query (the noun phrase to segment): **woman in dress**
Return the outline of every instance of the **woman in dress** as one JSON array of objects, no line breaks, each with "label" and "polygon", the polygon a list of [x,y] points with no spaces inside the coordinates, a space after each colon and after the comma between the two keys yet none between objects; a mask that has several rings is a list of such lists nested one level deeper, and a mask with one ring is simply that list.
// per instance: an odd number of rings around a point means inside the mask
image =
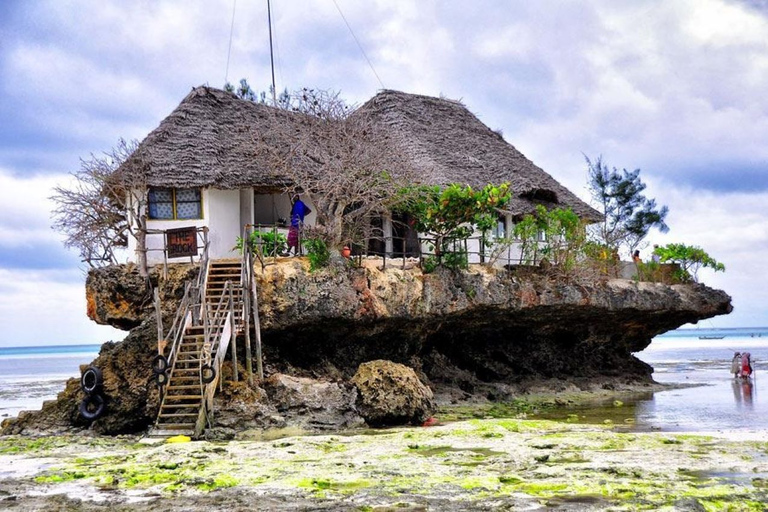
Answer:
[{"label": "woman in dress", "polygon": [[745,352],[742,356],[741,367],[741,378],[748,378],[751,376],[753,369],[751,363],[751,355],[749,352]]}]

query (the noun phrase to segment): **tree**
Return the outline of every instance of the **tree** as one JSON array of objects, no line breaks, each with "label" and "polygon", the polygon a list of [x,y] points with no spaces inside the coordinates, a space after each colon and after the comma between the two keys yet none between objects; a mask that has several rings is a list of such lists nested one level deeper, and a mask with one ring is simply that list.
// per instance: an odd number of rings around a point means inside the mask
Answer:
[{"label": "tree", "polygon": [[[321,236],[332,247],[360,243],[370,236],[370,217],[391,211],[403,185],[416,180],[402,153],[395,148],[387,133],[383,132],[368,113],[360,109],[355,110],[342,99],[337,92],[304,88],[283,98],[278,104],[278,108],[268,110],[268,128],[255,136],[255,150],[258,156],[267,160],[273,168],[288,178],[292,184],[293,192],[306,194],[313,204],[320,230],[314,230],[315,236]],[[292,112],[292,118],[288,120],[286,111]]]},{"label": "tree", "polygon": [[654,254],[659,256],[660,262],[665,263],[671,262],[680,265],[680,272],[677,277],[683,281],[688,281],[692,279],[695,283],[698,281],[698,271],[702,268],[709,268],[716,272],[725,272],[725,267],[723,263],[718,262],[701,248],[696,246],[688,246],[684,244],[675,243],[671,243],[663,247],[658,247],[654,249]]},{"label": "tree", "polygon": [[400,209],[411,215],[415,220],[417,230],[425,233],[434,239],[435,251],[439,256],[438,260],[454,267],[466,266],[461,253],[453,250],[454,242],[463,241],[470,237],[476,227],[483,233],[483,239],[498,219],[498,210],[506,205],[511,197],[507,183],[497,186],[490,184],[477,191],[468,186],[453,184],[444,188],[437,186],[410,186],[401,191]]},{"label": "tree", "polygon": [[[55,194],[50,198],[57,204],[52,213],[54,220],[52,228],[66,235],[64,242],[66,247],[78,250],[82,261],[92,268],[118,263],[116,248],[127,247],[129,235],[136,236],[135,211],[127,207],[129,178],[136,175],[129,173],[116,180],[114,172],[136,149],[138,142],[120,139],[117,145],[108,152],[98,155],[91,154],[90,158],[86,160],[81,159],[80,169],[70,174],[74,177],[74,183],[71,188],[60,186],[54,188]],[[139,207],[138,201],[133,201],[134,206]]]},{"label": "tree", "polygon": [[521,241],[521,262],[526,261],[535,264],[539,254],[547,259],[552,265],[567,271],[573,268],[584,249],[586,240],[585,223],[569,208],[565,209],[559,208],[548,210],[543,205],[537,205],[535,214],[526,214],[521,221],[516,224],[514,230],[515,238]]},{"label": "tree", "polygon": [[654,227],[663,233],[669,230],[664,221],[668,212],[667,206],[657,207],[655,200],[646,198],[643,194],[646,186],[639,177],[640,169],[629,171],[622,169],[621,173],[615,167],[610,169],[599,156],[594,163],[585,156],[588,167],[589,185],[593,199],[602,212],[603,220],[590,230],[595,241],[608,246],[613,249],[625,248],[631,254]]}]

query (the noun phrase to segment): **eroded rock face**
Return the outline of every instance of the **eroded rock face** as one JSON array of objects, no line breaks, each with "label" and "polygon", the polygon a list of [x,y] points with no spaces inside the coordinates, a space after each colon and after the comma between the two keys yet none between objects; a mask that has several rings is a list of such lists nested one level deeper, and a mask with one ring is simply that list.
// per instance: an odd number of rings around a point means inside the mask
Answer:
[{"label": "eroded rock face", "polygon": [[153,298],[150,286],[159,288],[164,315],[173,315],[176,306],[183,296],[185,282],[197,276],[197,267],[187,264],[177,264],[169,266],[167,279],[159,267],[152,268],[147,278],[140,276],[137,265],[129,264],[106,267],[90,271],[86,280],[87,315],[90,319],[99,324],[112,326],[119,329],[129,330],[139,326],[147,317],[154,314]]},{"label": "eroded rock face", "polygon": [[282,374],[274,374],[265,381],[263,386],[279,414],[285,418],[290,424],[309,429],[337,429],[354,427],[363,424],[363,420],[355,407],[355,401],[357,396],[355,388],[338,383]]},{"label": "eroded rock face", "polygon": [[[380,268],[381,260],[367,261],[361,269],[337,266],[309,274],[307,260],[293,257],[256,270],[264,361],[267,376],[281,373],[261,389],[217,397],[217,405],[233,429],[304,421],[314,413],[309,428],[330,428],[359,421],[347,382],[363,363],[383,359],[408,366],[441,397],[507,399],[532,389],[583,389],[596,385],[605,388],[651,382],[652,368],[632,355],[648,346],[654,336],[686,324],[732,311],[729,295],[699,284],[671,286],[622,280],[583,283],[555,280],[543,275],[522,276],[477,266],[466,272],[439,271],[425,276],[419,269]],[[102,369],[108,411],[91,425],[96,432],[113,434],[142,431],[152,424],[157,410],[157,392],[150,365],[157,339],[152,303],[145,282],[131,265],[92,270],[87,281],[88,313],[96,321],[132,330],[123,342],[106,344],[93,364]],[[4,433],[58,430],[90,426],[79,417],[76,408],[84,396],[73,378],[55,402],[46,404],[41,412],[25,414],[5,423]],[[150,280],[160,285],[164,325],[169,328],[186,282],[197,274],[191,265],[171,265],[168,280],[151,272]],[[334,413],[323,417],[317,404],[325,403]],[[244,356],[240,339],[241,364]],[[298,378],[313,378],[313,383]]]},{"label": "eroded rock face", "polygon": [[421,424],[432,415],[435,409],[432,391],[420,381],[413,369],[391,361],[377,360],[362,364],[351,380],[358,392],[357,409],[370,426],[383,426],[409,424]]}]

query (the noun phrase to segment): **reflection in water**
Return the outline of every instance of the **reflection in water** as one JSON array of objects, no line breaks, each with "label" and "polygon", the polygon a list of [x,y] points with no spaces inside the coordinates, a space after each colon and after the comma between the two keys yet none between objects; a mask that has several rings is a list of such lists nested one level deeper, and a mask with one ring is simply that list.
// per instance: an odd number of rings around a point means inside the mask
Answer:
[{"label": "reflection in water", "polygon": [[735,400],[739,408],[743,403],[748,409],[753,409],[753,395],[756,394],[756,390],[755,383],[750,379],[734,379],[732,382],[732,388]]}]

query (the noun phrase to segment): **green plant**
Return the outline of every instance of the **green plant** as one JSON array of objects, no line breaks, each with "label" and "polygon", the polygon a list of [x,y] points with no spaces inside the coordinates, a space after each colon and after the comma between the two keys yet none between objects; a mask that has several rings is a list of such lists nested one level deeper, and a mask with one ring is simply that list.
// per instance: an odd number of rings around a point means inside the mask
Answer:
[{"label": "green plant", "polygon": [[537,205],[535,215],[526,215],[521,222],[515,225],[514,234],[521,242],[522,247],[521,260],[535,264],[540,255],[559,268],[568,271],[574,268],[586,245],[586,233],[583,221],[569,208],[548,210],[541,205]]},{"label": "green plant", "polygon": [[473,234],[475,228],[480,230],[487,245],[487,234],[497,221],[499,208],[503,208],[508,202],[511,196],[508,183],[496,186],[490,184],[477,192],[470,187],[453,184],[442,189],[438,186],[428,186],[410,187],[401,191],[401,210],[411,215],[415,221],[417,230],[434,239],[434,246],[437,258],[437,265],[442,265],[453,269],[468,268],[468,257],[463,243]]},{"label": "green plant", "polygon": [[438,261],[437,257],[433,256],[428,256],[422,259],[421,263],[422,273],[428,274],[434,272],[438,266]]},{"label": "green plant", "polygon": [[[287,251],[287,238],[284,234],[274,231],[262,231],[258,230],[250,233],[249,238],[249,243],[252,251],[255,252],[261,249],[262,254],[266,256],[277,256]],[[236,244],[233,249],[236,249],[242,253],[243,247],[243,237],[237,237]]]},{"label": "green plant", "polygon": [[679,280],[683,282],[698,281],[698,271],[702,268],[709,268],[716,272],[725,272],[725,267],[723,263],[718,262],[701,248],[696,246],[688,246],[684,244],[675,243],[671,243],[663,247],[658,247],[654,249],[654,254],[659,256],[660,262],[665,263],[677,263],[680,267],[674,276]]},{"label": "green plant", "polygon": [[307,252],[307,256],[310,262],[310,271],[313,272],[327,265],[330,258],[330,252],[326,243],[322,238],[310,238],[304,240],[303,244]]},{"label": "green plant", "polygon": [[624,247],[631,254],[653,227],[664,233],[668,231],[665,219],[669,209],[665,206],[657,207],[655,200],[646,198],[643,193],[646,186],[639,177],[640,169],[632,171],[623,168],[621,172],[615,167],[611,168],[599,156],[594,163],[585,156],[588,167],[589,188],[594,201],[601,211],[603,219],[593,226],[590,232],[596,241],[617,249]]}]

